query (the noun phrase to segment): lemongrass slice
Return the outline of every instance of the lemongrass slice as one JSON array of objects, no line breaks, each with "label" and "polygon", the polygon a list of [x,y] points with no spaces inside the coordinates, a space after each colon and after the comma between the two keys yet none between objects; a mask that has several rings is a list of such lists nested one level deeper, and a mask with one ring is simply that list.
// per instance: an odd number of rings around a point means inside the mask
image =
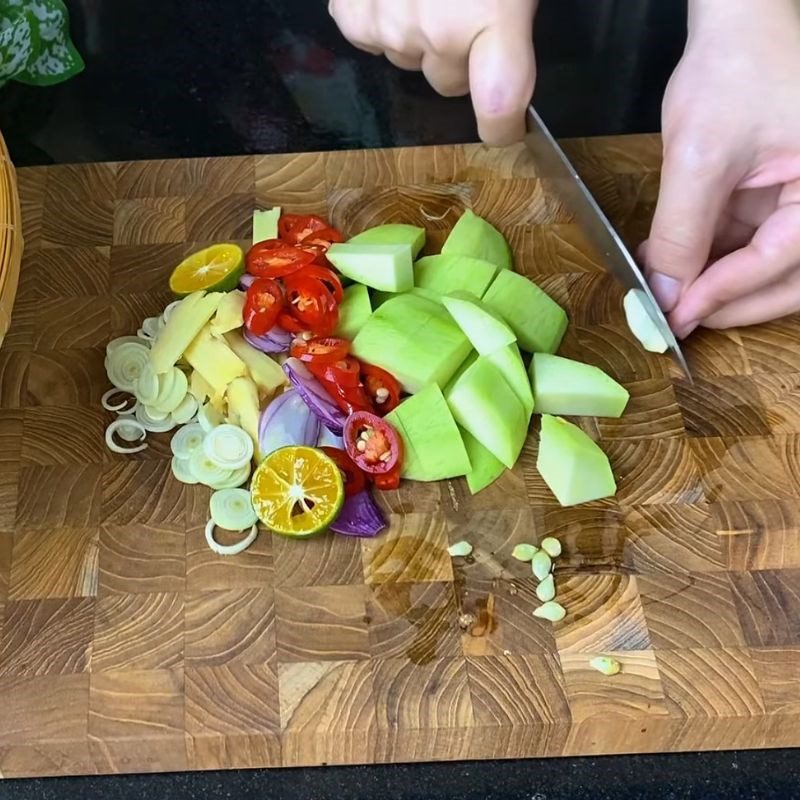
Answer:
[{"label": "lemongrass slice", "polygon": [[110,382],[119,389],[135,394],[136,384],[143,368],[149,362],[150,354],[149,348],[141,343],[125,342],[114,348],[107,356],[107,372]]},{"label": "lemongrass slice", "polygon": [[159,332],[160,328],[159,326],[160,316],[158,317],[149,317],[142,321],[141,329],[146,335],[152,339],[156,338]]},{"label": "lemongrass slice", "polygon": [[195,423],[190,425],[186,425],[178,430],[172,438],[170,446],[173,453],[178,459],[188,459],[197,451],[202,452],[205,433],[199,424]]},{"label": "lemongrass slice", "polygon": [[197,481],[213,488],[225,488],[226,484],[234,477],[234,470],[227,469],[220,466],[206,456],[203,448],[198,448],[189,458],[189,466]]},{"label": "lemongrass slice", "polygon": [[147,430],[151,432],[158,433],[165,432],[171,430],[176,426],[168,415],[162,419],[155,419],[150,413],[150,409],[140,403],[136,409],[135,416],[136,420]]},{"label": "lemongrass slice", "polygon": [[240,487],[247,482],[251,473],[251,466],[249,463],[239,469],[232,471],[231,475],[224,480],[216,481],[206,484],[211,488],[218,491],[221,490],[236,488]]},{"label": "lemongrass slice", "polygon": [[136,384],[135,395],[140,402],[146,405],[153,405],[158,397],[160,386],[159,376],[154,371],[149,361],[142,369]]},{"label": "lemongrass slice", "polygon": [[160,387],[158,396],[152,405],[163,412],[170,413],[178,407],[186,395],[188,390],[188,381],[184,372],[175,366],[166,373],[160,376]]},{"label": "lemongrass slice", "polygon": [[187,424],[195,417],[198,410],[198,404],[196,399],[191,394],[187,393],[181,402],[171,413],[172,420],[179,425]]},{"label": "lemongrass slice", "polygon": [[118,420],[121,423],[115,432],[119,438],[127,442],[141,442],[144,438],[141,434],[142,426],[134,420],[122,418]]},{"label": "lemongrass slice", "polygon": [[252,545],[258,534],[258,530],[257,525],[253,525],[249,533],[245,538],[233,545],[223,545],[216,541],[214,537],[214,531],[215,525],[213,519],[210,519],[207,524],[205,530],[206,541],[210,549],[214,552],[220,555],[235,555],[242,552]]},{"label": "lemongrass slice", "polygon": [[123,335],[108,342],[106,346],[106,355],[109,355],[122,344],[130,343],[140,345],[144,344],[141,339],[134,335]]},{"label": "lemongrass slice", "polygon": [[200,406],[198,413],[198,422],[206,432],[210,432],[211,430],[224,422],[224,418],[220,412],[209,402]]},{"label": "lemongrass slice", "polygon": [[196,484],[199,482],[191,470],[188,459],[180,459],[174,455],[171,461],[171,469],[174,476],[178,481],[187,484]]},{"label": "lemongrass slice", "polygon": [[149,335],[141,328],[138,328],[136,334],[137,338],[138,338],[143,342],[149,345],[151,345],[155,342],[155,338]]},{"label": "lemongrass slice", "polygon": [[[110,423],[105,432],[105,439],[107,447],[113,452],[123,454],[130,454],[142,451],[148,447],[146,442],[134,447],[123,447],[117,444],[114,440],[114,433],[119,431],[120,427],[132,428],[135,424],[140,428],[139,440],[143,440],[146,436],[147,432],[145,428],[132,420],[122,419],[117,419]],[[130,432],[126,431],[125,440]]]},{"label": "lemongrass slice", "polygon": [[253,457],[254,451],[253,441],[243,429],[227,423],[216,426],[209,432],[204,442],[204,450],[208,458],[220,467],[231,470],[236,470],[248,464]]},{"label": "lemongrass slice", "polygon": [[237,488],[215,491],[210,498],[210,510],[211,518],[216,526],[233,531],[245,530],[256,524],[258,519],[252,503],[249,490]]},{"label": "lemongrass slice", "polygon": [[116,412],[119,417],[129,417],[135,415],[135,413],[140,404],[138,400],[134,400],[134,403],[130,407]]},{"label": "lemongrass slice", "polygon": [[[120,413],[127,413],[126,408],[131,400],[135,401],[135,396],[116,388],[112,388],[105,392],[101,398],[101,404],[104,409],[108,411]],[[123,400],[117,403],[112,403],[110,398],[120,394],[128,395]]]},{"label": "lemongrass slice", "polygon": [[174,311],[177,306],[181,303],[181,299],[174,301],[167,305],[162,313],[161,318],[164,324],[168,322],[171,315]]},{"label": "lemongrass slice", "polygon": [[164,412],[152,406],[146,405],[145,408],[147,416],[152,420],[159,423],[167,421],[170,415],[168,412]]}]

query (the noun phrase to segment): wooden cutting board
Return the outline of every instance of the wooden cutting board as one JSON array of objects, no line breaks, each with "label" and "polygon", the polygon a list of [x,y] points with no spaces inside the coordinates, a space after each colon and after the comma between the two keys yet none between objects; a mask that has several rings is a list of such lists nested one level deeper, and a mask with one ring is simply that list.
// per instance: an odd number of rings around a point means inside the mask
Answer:
[{"label": "wooden cutting board", "polygon": [[[27,247],[13,324],[0,353],[0,773],[11,776],[664,751],[800,745],[800,319],[734,332],[700,332],[686,348],[697,382],[682,381],[668,358],[646,354],[631,340],[620,311],[620,293],[522,149],[495,151],[478,146],[51,167],[19,171]],[[103,443],[104,344],[164,308],[168,273],[187,251],[217,240],[247,240],[254,203],[328,215],[346,232],[389,220],[425,223],[434,252],[465,206],[497,223],[512,243],[517,267],[567,308],[572,322],[561,353],[602,366],[628,386],[633,398],[623,420],[582,420],[610,456],[620,487],[615,500],[560,509],[535,471],[536,438],[532,435],[516,468],[475,498],[462,481],[409,485],[383,496],[391,530],[371,542],[332,536],[299,543],[262,533],[254,547],[239,558],[216,557],[205,546],[208,491],[179,484],[170,475],[168,436],[135,458],[111,455]],[[656,193],[660,146],[655,136],[571,142],[568,150],[630,242],[644,236]],[[533,617],[534,585],[527,566],[511,559],[513,545],[548,534],[564,542],[555,578],[569,616],[556,626]],[[598,653],[614,654],[623,673],[606,678],[587,664]],[[474,559],[450,561],[446,546],[463,538],[475,545]]]}]

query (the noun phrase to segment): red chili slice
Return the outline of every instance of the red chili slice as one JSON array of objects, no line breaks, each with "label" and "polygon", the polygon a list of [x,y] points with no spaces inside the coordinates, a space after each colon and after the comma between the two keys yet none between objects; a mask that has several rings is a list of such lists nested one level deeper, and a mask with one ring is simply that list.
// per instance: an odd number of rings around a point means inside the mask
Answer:
[{"label": "red chili slice", "polygon": [[339,277],[329,268],[315,264],[306,264],[301,269],[294,273],[292,277],[312,278],[321,282],[332,294],[337,304],[341,302],[343,298],[343,288]]},{"label": "red chili slice", "polygon": [[299,274],[295,274],[287,277],[284,282],[286,293],[286,303],[288,312],[303,326],[302,330],[308,330],[319,336],[331,336],[338,323],[338,309],[336,301],[333,295],[322,282],[311,277],[305,277]]},{"label": "red chili slice", "polygon": [[401,478],[401,469],[397,464],[394,469],[387,473],[374,475],[370,476],[375,487],[380,490],[392,490],[399,487]]},{"label": "red chili slice", "polygon": [[323,445],[320,449],[328,455],[337,465],[342,473],[345,495],[349,497],[358,493],[364,490],[366,485],[366,480],[364,472],[355,464],[345,451],[338,448]]},{"label": "red chili slice", "polygon": [[308,326],[303,323],[287,311],[285,310],[279,314],[277,322],[280,327],[288,332],[298,334],[308,332]]},{"label": "red chili slice", "polygon": [[345,423],[343,437],[347,453],[364,472],[375,475],[383,475],[389,473],[402,463],[402,442],[396,431],[381,418],[370,412],[360,411],[350,415]]},{"label": "red chili slice", "polygon": [[332,363],[319,364],[312,362],[307,365],[312,372],[323,380],[333,383],[340,389],[354,389],[363,386],[361,382],[361,366],[357,359],[350,356],[346,356]]},{"label": "red chili slice", "polygon": [[270,239],[255,244],[248,252],[246,256],[246,269],[249,274],[259,277],[274,278],[280,278],[291,274],[307,265],[311,265],[315,257],[313,253],[307,250],[295,247],[277,239]]},{"label": "red chili slice", "polygon": [[291,346],[291,356],[313,365],[332,365],[346,357],[350,348],[350,342],[346,339],[335,337],[324,337],[307,340],[295,340]]},{"label": "red chili slice", "polygon": [[362,362],[361,367],[362,380],[366,391],[372,400],[377,413],[382,416],[390,412],[400,404],[401,385],[391,374],[379,367]]},{"label": "red chili slice", "polygon": [[308,244],[323,246],[326,250],[334,243],[340,243],[344,241],[343,236],[336,228],[328,227],[323,229],[311,232],[300,240],[303,245]]},{"label": "red chili slice", "polygon": [[279,218],[278,227],[279,236],[282,240],[291,244],[296,244],[316,231],[320,231],[329,228],[328,222],[316,215],[300,215],[284,214]]},{"label": "red chili slice", "polygon": [[266,334],[275,324],[284,304],[284,297],[280,285],[272,278],[257,278],[247,290],[243,315],[245,327],[253,334],[258,336]]}]

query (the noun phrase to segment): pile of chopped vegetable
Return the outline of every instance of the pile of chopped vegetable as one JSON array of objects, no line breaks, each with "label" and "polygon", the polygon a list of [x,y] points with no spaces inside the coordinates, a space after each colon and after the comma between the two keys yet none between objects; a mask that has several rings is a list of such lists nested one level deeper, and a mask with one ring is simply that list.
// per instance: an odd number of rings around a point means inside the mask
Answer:
[{"label": "pile of chopped vegetable", "polygon": [[[145,319],[135,336],[122,336],[107,345],[106,369],[113,388],[103,397],[103,406],[119,415],[106,431],[108,446],[118,452],[136,453],[147,447],[146,434],[177,430],[172,439],[172,472],[178,480],[214,488],[207,531],[209,546],[223,554],[242,551],[256,537],[258,518],[273,532],[302,538],[328,529],[343,535],[376,536],[387,524],[371,492],[398,489],[401,479],[431,481],[465,476],[471,492],[480,492],[517,463],[534,411],[543,414],[537,468],[561,504],[572,505],[612,495],[617,490],[607,457],[590,437],[559,415],[622,415],[629,392],[598,368],[555,355],[569,322],[563,309],[533,282],[511,270],[511,251],[499,231],[469,210],[458,220],[439,254],[418,257],[425,243],[425,229],[408,224],[386,224],[361,232],[349,239],[319,216],[282,214],[278,208],[253,213],[253,245],[246,254],[235,244],[218,244],[191,255],[173,270],[169,286],[178,297],[159,317]],[[216,526],[243,532],[238,545],[220,546],[213,535]],[[251,481],[249,494],[239,489]]]}]

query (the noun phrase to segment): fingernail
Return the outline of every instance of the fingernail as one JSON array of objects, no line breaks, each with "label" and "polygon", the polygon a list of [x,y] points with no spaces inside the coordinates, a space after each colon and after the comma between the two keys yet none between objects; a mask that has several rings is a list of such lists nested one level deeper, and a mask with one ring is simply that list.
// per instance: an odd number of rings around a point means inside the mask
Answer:
[{"label": "fingernail", "polygon": [[675,332],[677,338],[682,340],[688,337],[699,325],[699,321],[692,321],[685,324]]},{"label": "fingernail", "polygon": [[681,284],[677,279],[659,272],[653,272],[649,279],[651,290],[656,299],[664,312],[669,312],[677,305],[680,294]]}]

